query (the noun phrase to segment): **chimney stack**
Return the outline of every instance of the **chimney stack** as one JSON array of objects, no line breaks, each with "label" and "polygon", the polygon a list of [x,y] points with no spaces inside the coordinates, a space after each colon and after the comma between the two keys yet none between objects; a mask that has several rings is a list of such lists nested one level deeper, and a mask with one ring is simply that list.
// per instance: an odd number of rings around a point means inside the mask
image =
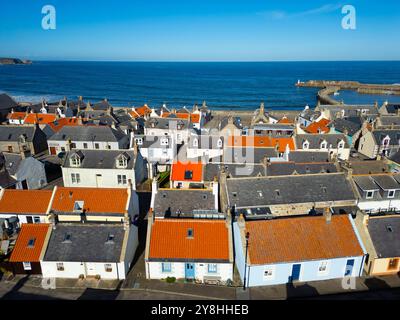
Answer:
[{"label": "chimney stack", "polygon": [[324,216],[326,220],[326,222],[328,225],[331,221],[332,217],[332,213],[330,208],[329,207],[325,207],[327,208],[324,208]]}]

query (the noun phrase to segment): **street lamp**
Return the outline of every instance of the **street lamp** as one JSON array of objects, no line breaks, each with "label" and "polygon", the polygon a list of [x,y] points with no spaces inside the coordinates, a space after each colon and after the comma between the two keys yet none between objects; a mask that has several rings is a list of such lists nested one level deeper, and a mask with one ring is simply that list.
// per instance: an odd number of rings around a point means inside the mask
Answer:
[{"label": "street lamp", "polygon": [[243,283],[243,290],[246,290],[246,280],[247,264],[248,247],[248,242],[250,234],[251,233],[247,232],[245,237],[246,239],[246,245],[245,262],[244,276]]}]

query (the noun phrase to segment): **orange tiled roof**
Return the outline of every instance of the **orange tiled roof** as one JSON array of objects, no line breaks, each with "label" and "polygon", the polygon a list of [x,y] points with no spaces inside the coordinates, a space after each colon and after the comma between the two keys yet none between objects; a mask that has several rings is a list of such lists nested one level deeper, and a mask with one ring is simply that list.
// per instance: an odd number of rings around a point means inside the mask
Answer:
[{"label": "orange tiled roof", "polygon": [[251,264],[266,264],[284,262],[292,262],[343,257],[363,256],[363,251],[359,243],[350,221],[348,215],[333,215],[330,223],[327,223],[325,217],[321,216],[313,217],[300,217],[246,222],[245,227],[245,231],[250,233],[249,244],[249,256]]},{"label": "orange tiled roof", "polygon": [[[153,224],[151,234],[149,256],[150,259],[190,259],[215,260],[225,260],[229,261],[229,236],[225,221],[217,220],[173,219],[156,219]],[[187,235],[188,229],[193,229],[193,237],[189,239]]]},{"label": "orange tiled roof", "polygon": [[[175,113],[176,116],[181,119],[185,119],[188,120],[190,116],[190,121],[193,123],[198,123],[200,120],[200,114],[196,114],[182,113]],[[164,112],[162,116],[164,118],[171,117],[169,116],[173,113]]]},{"label": "orange tiled roof", "polygon": [[330,121],[324,118],[320,120],[321,121],[311,123],[311,124],[303,130],[309,133],[327,133],[331,130],[330,129],[327,125],[331,122]]},{"label": "orange tiled roof", "polygon": [[282,118],[277,121],[277,123],[282,124],[293,124],[293,121],[289,120],[286,116],[283,116]]},{"label": "orange tiled roof", "polygon": [[124,214],[126,211],[126,207],[128,199],[128,194],[127,189],[117,188],[76,188],[58,187],[55,193],[51,209],[61,212],[73,212],[75,201],[84,201],[84,210],[89,213],[119,213]]},{"label": "orange tiled roof", "polygon": [[77,126],[79,125],[78,120],[77,118],[67,117],[63,118],[61,118],[51,123],[49,123],[49,126],[56,132],[57,132],[62,128],[65,126]]},{"label": "orange tiled roof", "polygon": [[[22,224],[21,230],[16,241],[16,243],[10,258],[10,262],[39,262],[40,256],[50,225],[48,224]],[[33,246],[29,248],[28,244],[31,239],[34,240]]]},{"label": "orange tiled roof", "polygon": [[29,124],[36,124],[34,123],[43,124],[48,124],[53,122],[56,120],[56,116],[55,114],[51,114],[33,113],[29,113],[26,117],[24,121],[24,123]]},{"label": "orange tiled roof", "polygon": [[151,108],[150,108],[146,105],[144,105],[144,106],[136,108],[135,107],[135,111],[130,111],[129,114],[134,118],[142,117],[146,115],[151,113]]},{"label": "orange tiled roof", "polygon": [[[203,165],[204,164],[200,163],[189,162],[187,163],[176,162],[172,164],[171,175],[171,180],[174,181],[193,181],[198,182],[202,181],[203,177]],[[192,172],[192,178],[190,179],[185,179],[185,174],[188,170]]]},{"label": "orange tiled roof", "polygon": [[0,200],[0,213],[16,213],[20,214],[24,213],[45,214],[47,210],[52,194],[52,190],[21,190],[5,189],[2,197]]},{"label": "orange tiled roof", "polygon": [[26,117],[26,113],[24,112],[12,112],[14,113],[9,113],[7,117],[8,119],[13,120],[21,120],[25,118]]},{"label": "orange tiled roof", "polygon": [[284,152],[288,144],[291,151],[295,149],[294,141],[292,137],[288,138],[278,137],[280,138],[273,138],[269,136],[230,136],[228,139],[228,146],[233,147],[274,147],[278,145],[279,152]]}]

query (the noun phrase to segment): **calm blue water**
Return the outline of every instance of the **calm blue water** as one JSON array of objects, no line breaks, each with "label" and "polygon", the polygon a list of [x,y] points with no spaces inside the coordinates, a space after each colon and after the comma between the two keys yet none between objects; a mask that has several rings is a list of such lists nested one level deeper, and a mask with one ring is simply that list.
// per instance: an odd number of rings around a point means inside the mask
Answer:
[{"label": "calm blue water", "polygon": [[[206,100],[209,106],[215,108],[244,109],[257,107],[263,99],[267,108],[292,109],[303,108],[305,104],[315,105],[316,88],[298,88],[294,86],[298,79],[304,81],[312,79],[353,80],[376,83],[400,83],[400,61],[395,62],[270,62],[248,63],[222,63],[118,62],[36,62],[31,65],[0,66],[0,91],[7,92],[21,101],[33,100],[38,101],[43,97],[51,101],[64,97],[75,98],[80,95],[93,102],[106,98],[114,105],[138,105],[146,103],[152,106],[158,106],[164,102],[171,106],[192,105]],[[349,94],[347,103],[357,103],[357,95]],[[387,100],[397,99],[389,96]]]}]

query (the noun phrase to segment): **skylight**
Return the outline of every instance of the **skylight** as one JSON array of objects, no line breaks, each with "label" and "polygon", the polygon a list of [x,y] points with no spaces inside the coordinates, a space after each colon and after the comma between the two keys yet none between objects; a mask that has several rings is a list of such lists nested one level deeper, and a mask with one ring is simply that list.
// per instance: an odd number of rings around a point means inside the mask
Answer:
[{"label": "skylight", "polygon": [[36,239],[36,238],[33,238],[29,239],[28,243],[28,247],[32,247],[30,248],[34,247],[34,246]]}]

